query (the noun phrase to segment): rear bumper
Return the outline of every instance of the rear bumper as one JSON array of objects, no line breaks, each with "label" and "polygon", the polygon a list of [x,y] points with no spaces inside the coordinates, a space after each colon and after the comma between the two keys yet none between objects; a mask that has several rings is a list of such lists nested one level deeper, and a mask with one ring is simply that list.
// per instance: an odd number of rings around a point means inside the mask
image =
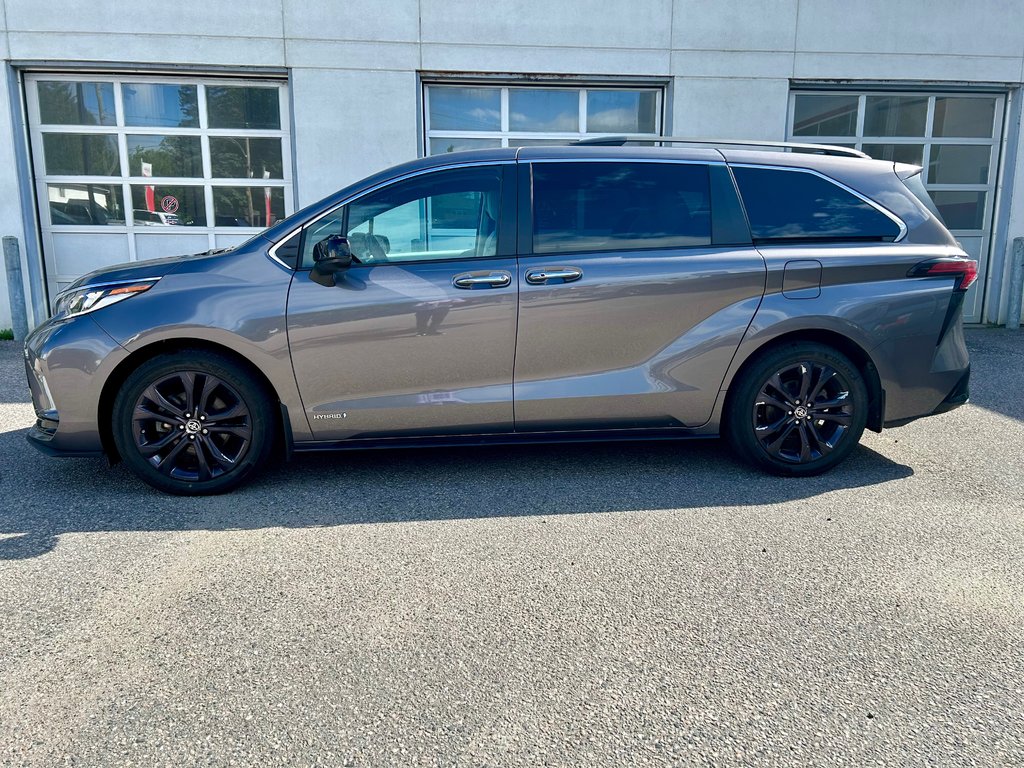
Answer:
[{"label": "rear bumper", "polygon": [[970,368],[969,366],[952,389],[940,403],[929,413],[884,422],[884,426],[888,428],[901,426],[923,417],[945,413],[956,409],[969,402],[969,390]]}]

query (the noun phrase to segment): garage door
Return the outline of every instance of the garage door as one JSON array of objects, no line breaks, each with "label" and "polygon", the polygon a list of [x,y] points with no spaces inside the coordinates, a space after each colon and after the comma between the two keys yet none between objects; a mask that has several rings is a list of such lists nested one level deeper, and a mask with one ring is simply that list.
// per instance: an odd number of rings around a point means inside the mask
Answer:
[{"label": "garage door", "polygon": [[1004,104],[1004,96],[990,93],[950,93],[799,91],[791,94],[789,132],[794,140],[853,146],[876,158],[924,166],[925,184],[948,226],[967,252],[979,261],[980,278],[970,290],[965,303],[965,321],[982,322],[984,293],[990,252]]},{"label": "garage door", "polygon": [[273,81],[48,74],[27,75],[26,89],[35,184],[49,297],[84,273],[111,264],[200,251],[238,244],[293,210],[286,85]]}]

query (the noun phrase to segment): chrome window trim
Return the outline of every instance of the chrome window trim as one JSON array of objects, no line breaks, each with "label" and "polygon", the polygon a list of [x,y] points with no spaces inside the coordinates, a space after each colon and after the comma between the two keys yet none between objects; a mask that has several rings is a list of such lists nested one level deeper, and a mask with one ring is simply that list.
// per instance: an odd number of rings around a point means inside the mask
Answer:
[{"label": "chrome window trim", "polygon": [[[298,263],[292,268],[276,256],[277,248],[289,240],[298,232],[306,229],[332,213],[357,200],[380,189],[405,180],[430,173],[460,168],[490,166],[511,165],[516,163],[515,159],[507,160],[475,161],[436,166],[420,169],[396,176],[347,197],[332,207],[322,212],[315,217],[291,230],[269,249],[267,255],[278,264],[292,271],[298,271],[309,269]],[[465,262],[473,259],[465,259]]]},{"label": "chrome window trim", "polygon": [[[909,230],[904,221],[892,212],[858,191],[831,177],[814,169],[790,166],[761,164],[734,162],[729,164],[730,167],[739,167],[805,173],[817,176],[853,195],[869,205],[898,225],[900,231],[898,235],[892,242],[897,243],[903,240]],[[784,238],[780,238],[778,243],[772,244],[784,244]],[[739,189],[741,202],[743,202],[742,193]],[[835,238],[820,238],[822,239],[835,240]]]},{"label": "chrome window trim", "polygon": [[569,163],[592,162],[641,163],[682,164],[692,164],[725,166],[728,162],[720,159],[714,160],[673,158],[657,157],[659,158],[629,157],[618,158],[614,157],[567,157],[563,158],[554,157],[550,158],[521,159],[517,162],[530,164],[541,163]]}]

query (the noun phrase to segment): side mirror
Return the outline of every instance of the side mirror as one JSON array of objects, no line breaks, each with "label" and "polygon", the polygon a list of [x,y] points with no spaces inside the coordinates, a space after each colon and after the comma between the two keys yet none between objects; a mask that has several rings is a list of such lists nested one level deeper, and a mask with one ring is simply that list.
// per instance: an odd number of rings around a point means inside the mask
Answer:
[{"label": "side mirror", "polygon": [[341,235],[332,235],[314,245],[313,257],[315,262],[310,274],[311,279],[320,284],[330,287],[335,285],[335,273],[342,271],[350,267],[354,259],[348,238]]},{"label": "side mirror", "polygon": [[348,238],[341,235],[332,235],[317,244],[314,253],[315,266],[321,267],[323,271],[338,271],[349,267],[353,261],[353,256]]}]

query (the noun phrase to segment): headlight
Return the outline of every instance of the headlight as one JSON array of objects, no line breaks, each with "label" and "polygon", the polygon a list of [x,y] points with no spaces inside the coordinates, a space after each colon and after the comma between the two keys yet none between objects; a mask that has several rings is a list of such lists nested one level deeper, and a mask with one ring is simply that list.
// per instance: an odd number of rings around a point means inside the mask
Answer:
[{"label": "headlight", "polygon": [[55,301],[55,316],[68,317],[89,313],[132,297],[150,289],[159,278],[137,281],[92,285],[68,290],[58,295]]}]

